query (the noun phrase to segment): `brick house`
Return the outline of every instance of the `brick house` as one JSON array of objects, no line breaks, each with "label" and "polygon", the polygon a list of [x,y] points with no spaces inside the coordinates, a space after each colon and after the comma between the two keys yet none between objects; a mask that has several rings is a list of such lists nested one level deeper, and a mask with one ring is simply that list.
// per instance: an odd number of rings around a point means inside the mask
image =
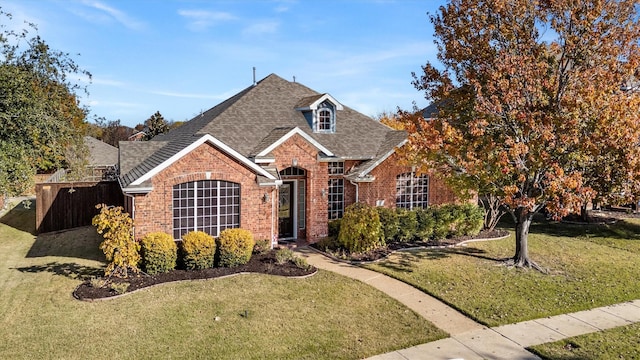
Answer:
[{"label": "brick house", "polygon": [[257,239],[304,239],[308,242],[314,242],[327,235],[328,221],[342,217],[345,208],[356,201],[372,205],[409,208],[453,202],[455,198],[439,179],[416,174],[412,169],[398,164],[395,150],[406,142],[406,132],[392,129],[343,105],[329,94],[316,92],[297,82],[291,82],[272,74],[212,108],[200,114],[180,127],[146,142],[120,142],[120,184],[125,197],[126,210],[134,217],[137,238],[153,231],[164,231],[178,239],[187,231],[202,230],[216,236],[224,229],[238,227],[250,230]]}]

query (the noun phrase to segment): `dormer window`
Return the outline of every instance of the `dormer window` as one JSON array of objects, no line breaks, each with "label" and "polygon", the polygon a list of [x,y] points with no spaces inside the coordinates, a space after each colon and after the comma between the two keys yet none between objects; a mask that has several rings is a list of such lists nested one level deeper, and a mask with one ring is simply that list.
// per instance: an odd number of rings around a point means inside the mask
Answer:
[{"label": "dormer window", "polygon": [[316,132],[335,132],[335,119],[332,111],[328,108],[323,108],[318,110],[317,121],[317,127]]},{"label": "dormer window", "polygon": [[328,94],[323,94],[321,95],[315,95],[301,99],[294,109],[301,111],[314,133],[336,133],[336,112],[344,109],[343,106]]}]

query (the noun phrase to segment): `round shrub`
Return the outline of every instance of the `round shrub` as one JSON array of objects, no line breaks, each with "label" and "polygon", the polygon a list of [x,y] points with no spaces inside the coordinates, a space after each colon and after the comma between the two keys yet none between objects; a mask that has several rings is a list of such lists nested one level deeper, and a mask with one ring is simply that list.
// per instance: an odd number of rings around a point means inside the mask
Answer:
[{"label": "round shrub", "polygon": [[243,229],[225,229],[220,234],[219,238],[217,239],[218,253],[219,258],[218,263],[219,266],[230,267],[241,265],[248,263],[251,257],[255,242],[252,234],[250,231]]},{"label": "round shrub", "polygon": [[151,275],[170,271],[176,267],[177,253],[177,246],[172,236],[162,232],[154,232],[144,236],[141,242],[142,263],[145,272]]},{"label": "round shrub", "polygon": [[398,221],[399,221],[398,232],[396,237],[399,242],[407,242],[412,241],[415,236],[417,229],[418,224],[417,219],[416,212],[405,209],[397,209]]},{"label": "round shrub", "polygon": [[192,231],[182,236],[182,247],[183,261],[184,265],[187,270],[192,270],[210,268],[214,266],[214,262],[216,250],[216,242],[212,236],[202,231]]},{"label": "round shrub", "polygon": [[352,253],[360,253],[372,250],[382,246],[385,244],[382,232],[380,220],[378,213],[375,208],[361,203],[356,203],[346,208],[344,215],[341,221],[340,229],[338,240],[342,246]]},{"label": "round shrub", "polygon": [[395,210],[387,208],[381,207],[376,208],[380,219],[382,231],[384,239],[387,243],[394,241],[398,232],[399,223],[398,216]]}]

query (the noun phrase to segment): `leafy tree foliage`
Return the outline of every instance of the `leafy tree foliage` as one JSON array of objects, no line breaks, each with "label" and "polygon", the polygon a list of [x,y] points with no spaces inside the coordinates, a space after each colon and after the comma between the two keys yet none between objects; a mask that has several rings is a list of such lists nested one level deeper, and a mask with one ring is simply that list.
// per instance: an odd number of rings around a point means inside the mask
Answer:
[{"label": "leafy tree foliage", "polygon": [[167,122],[164,118],[159,111],[155,112],[150,118],[145,121],[145,124],[147,129],[145,137],[145,140],[149,140],[158,135],[163,134],[169,132],[170,128],[169,124]]},{"label": "leafy tree foliage", "polygon": [[91,124],[91,136],[101,140],[102,141],[115,147],[119,147],[119,141],[127,141],[129,137],[133,134],[134,130],[129,127],[122,125],[120,120],[108,120],[103,117],[96,117],[94,120],[96,124]]},{"label": "leafy tree foliage", "polygon": [[544,207],[557,219],[597,196],[604,197],[629,193],[637,188],[640,172],[640,111],[640,92],[625,90],[621,85],[638,79],[640,64],[640,29],[636,0],[603,1],[597,0],[574,1],[570,0],[452,0],[429,18],[434,26],[439,59],[443,66],[427,63],[420,75],[414,74],[414,85],[439,107],[428,121],[412,112],[402,112],[410,135],[408,149],[427,169],[446,175],[454,189],[474,188],[483,193],[496,195],[516,222],[516,250],[512,261],[517,266],[537,266],[528,255],[527,236],[533,215]]},{"label": "leafy tree foliage", "polygon": [[[80,69],[67,53],[51,50],[44,40],[37,36],[29,38],[27,29],[20,32],[9,30],[7,24],[11,19],[11,15],[0,10],[0,83],[0,147],[2,151],[0,162],[0,193],[15,195],[29,187],[36,170],[47,170],[59,167],[64,163],[66,147],[82,138],[85,122],[86,110],[78,106],[76,92],[84,88],[69,80],[70,75],[91,77],[89,73]],[[35,30],[35,25],[29,25],[30,29]]]}]

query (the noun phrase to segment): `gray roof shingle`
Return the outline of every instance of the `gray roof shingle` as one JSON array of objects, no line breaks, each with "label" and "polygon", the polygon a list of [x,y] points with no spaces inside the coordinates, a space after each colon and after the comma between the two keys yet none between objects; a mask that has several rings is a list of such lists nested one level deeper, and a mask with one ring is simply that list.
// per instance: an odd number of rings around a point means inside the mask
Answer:
[{"label": "gray roof shingle", "polygon": [[89,153],[89,165],[95,167],[108,166],[112,166],[118,164],[118,148],[104,142],[95,138],[88,136],[84,136],[84,144],[88,147]]},{"label": "gray roof shingle", "polygon": [[253,85],[247,88],[168,133],[155,137],[150,141],[121,144],[121,184],[126,187],[141,176],[206,134],[211,135],[247,158],[254,156],[294,128],[299,128],[330,151],[339,158],[361,160],[376,159],[395,147],[407,137],[405,133],[392,130],[386,126],[346,106],[336,114],[336,132],[332,134],[324,133],[314,133],[301,111],[295,109],[301,105],[312,103],[323,95],[297,82],[291,82],[272,74]]}]

